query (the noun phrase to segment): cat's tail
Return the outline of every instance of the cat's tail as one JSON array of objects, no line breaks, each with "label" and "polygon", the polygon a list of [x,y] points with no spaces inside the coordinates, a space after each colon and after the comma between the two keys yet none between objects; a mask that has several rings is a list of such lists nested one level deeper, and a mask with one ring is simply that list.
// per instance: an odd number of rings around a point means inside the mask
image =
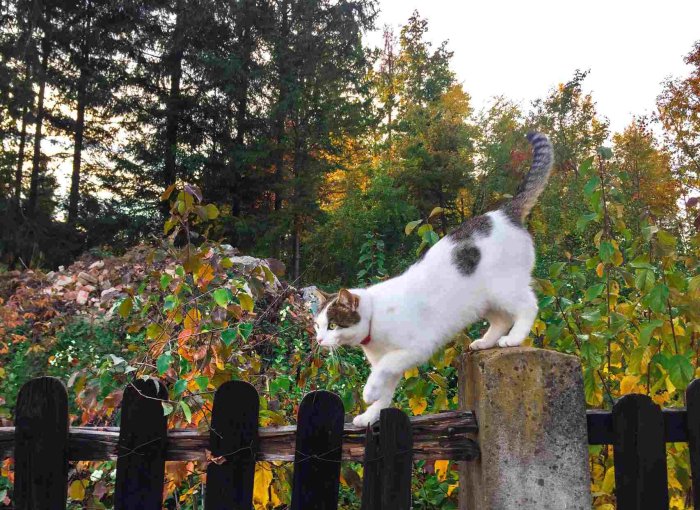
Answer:
[{"label": "cat's tail", "polygon": [[553,149],[551,143],[546,135],[535,132],[527,133],[527,138],[533,147],[532,165],[527,175],[520,185],[513,199],[503,206],[502,211],[516,223],[522,224],[545,187],[553,165]]}]

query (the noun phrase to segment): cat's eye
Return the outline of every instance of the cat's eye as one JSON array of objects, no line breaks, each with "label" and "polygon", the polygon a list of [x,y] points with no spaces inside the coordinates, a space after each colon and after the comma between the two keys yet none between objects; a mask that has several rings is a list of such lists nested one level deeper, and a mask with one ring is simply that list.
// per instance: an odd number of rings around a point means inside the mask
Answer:
[{"label": "cat's eye", "polygon": [[328,326],[328,329],[333,330],[337,329],[338,325],[334,322],[330,322]]}]

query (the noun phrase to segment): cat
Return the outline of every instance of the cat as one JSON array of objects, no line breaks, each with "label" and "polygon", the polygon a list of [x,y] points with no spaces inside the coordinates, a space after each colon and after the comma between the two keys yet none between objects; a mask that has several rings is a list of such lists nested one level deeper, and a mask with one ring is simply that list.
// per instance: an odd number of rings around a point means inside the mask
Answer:
[{"label": "cat", "polygon": [[404,372],[427,361],[435,352],[471,323],[486,318],[490,325],[483,337],[469,344],[471,350],[520,345],[528,335],[538,312],[536,296],[530,286],[535,254],[532,238],[522,224],[545,186],[552,168],[553,158],[552,146],[546,135],[530,132],[527,137],[533,148],[532,166],[515,196],[499,209],[468,220],[438,242],[401,275],[362,289],[342,289],[336,294],[318,293],[319,303],[314,322],[318,344],[326,349],[339,345],[361,346],[371,366],[371,372],[363,391],[363,400],[369,405],[364,413],[354,418],[353,425],[366,426],[378,420],[381,410],[391,405],[395,390]]}]

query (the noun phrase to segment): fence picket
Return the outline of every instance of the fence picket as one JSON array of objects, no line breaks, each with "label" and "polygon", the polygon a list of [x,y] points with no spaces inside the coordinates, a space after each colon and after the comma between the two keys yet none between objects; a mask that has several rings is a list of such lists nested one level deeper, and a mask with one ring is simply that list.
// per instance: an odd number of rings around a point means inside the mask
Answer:
[{"label": "fence picket", "polygon": [[342,401],[336,394],[326,391],[315,391],[306,395],[299,406],[291,510],[336,510],[338,505],[338,499],[344,413]]},{"label": "fence picket", "polygon": [[52,377],[42,377],[31,380],[23,385],[18,396],[15,415],[15,470],[14,503],[17,510],[45,509],[50,510],[65,510],[67,501],[68,461],[68,418],[67,395],[65,387],[61,381]]},{"label": "fence picket", "polygon": [[210,435],[210,448],[213,458],[225,456],[225,462],[218,464],[219,460],[211,461],[207,468],[207,478],[205,504],[206,510],[251,510],[252,505],[256,453],[258,449],[258,428],[259,400],[258,393],[252,385],[242,381],[230,381],[221,385],[215,393]]},{"label": "fence picket", "polygon": [[162,382],[153,379],[147,380],[138,380],[128,385],[124,392],[121,408],[121,418],[114,503],[115,510],[161,510],[162,503],[165,463],[165,446],[167,439],[167,421],[161,401],[168,398],[167,389]]},{"label": "fence picket", "polygon": [[369,425],[366,430],[365,446],[363,468],[363,475],[362,498],[361,510],[381,510],[381,492],[380,460],[379,435],[374,433]]},{"label": "fence picket", "polygon": [[408,416],[398,409],[390,408],[381,411],[380,420],[380,438],[382,490],[382,508],[394,510],[410,510],[411,504],[412,449],[413,445],[412,430]]},{"label": "fence picket", "polygon": [[687,428],[690,457],[694,507],[700,509],[700,380],[696,379],[689,384],[686,390],[687,416]]},{"label": "fence picket", "polygon": [[617,510],[667,510],[669,505],[664,432],[664,419],[660,408],[646,395],[631,394],[623,397],[614,405],[612,413],[614,434],[614,463],[616,487]]}]

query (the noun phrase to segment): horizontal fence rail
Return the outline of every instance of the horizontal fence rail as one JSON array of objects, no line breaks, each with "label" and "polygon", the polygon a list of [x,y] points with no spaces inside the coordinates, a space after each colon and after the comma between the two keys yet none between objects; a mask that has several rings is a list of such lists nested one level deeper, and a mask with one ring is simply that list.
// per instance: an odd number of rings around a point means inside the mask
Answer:
[{"label": "horizontal fence rail", "polygon": [[[410,421],[413,432],[413,458],[417,460],[473,460],[479,456],[478,445],[466,435],[477,432],[478,428],[472,412],[450,411],[438,414],[411,417]],[[69,431],[68,460],[75,461],[112,460],[118,458],[119,427],[71,427]],[[209,446],[210,432],[191,429],[168,429],[167,434],[165,461],[190,460],[206,460],[206,450]],[[297,426],[276,427],[262,427],[258,429],[259,449],[256,459],[271,461],[294,461]],[[364,455],[366,429],[346,424],[343,431],[342,460],[362,462]],[[15,437],[15,427],[0,427],[0,458],[13,457]]]}]

